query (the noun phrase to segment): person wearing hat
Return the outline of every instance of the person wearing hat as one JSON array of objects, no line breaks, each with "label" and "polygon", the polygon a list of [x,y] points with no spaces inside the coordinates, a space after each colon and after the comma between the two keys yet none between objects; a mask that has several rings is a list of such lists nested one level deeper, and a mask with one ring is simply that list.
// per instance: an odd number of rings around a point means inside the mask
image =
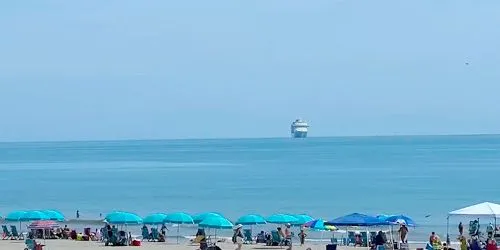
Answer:
[{"label": "person wearing hat", "polygon": [[292,239],[291,228],[291,224],[289,223],[286,224],[285,233],[284,232],[285,236],[285,245],[289,246],[288,250],[291,250],[292,248]]},{"label": "person wearing hat", "polygon": [[234,231],[232,239],[234,244],[237,244],[237,246],[236,250],[241,250],[243,242],[244,237],[242,231],[241,232],[242,226],[243,225],[239,224],[237,226],[236,224]]}]

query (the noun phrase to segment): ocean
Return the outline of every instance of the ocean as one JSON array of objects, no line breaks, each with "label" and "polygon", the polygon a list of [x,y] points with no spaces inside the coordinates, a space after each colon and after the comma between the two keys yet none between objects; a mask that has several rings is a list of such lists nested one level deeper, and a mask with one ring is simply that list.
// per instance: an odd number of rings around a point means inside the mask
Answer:
[{"label": "ocean", "polygon": [[[119,141],[0,143],[0,213],[4,215],[15,209],[58,209],[69,219],[74,219],[76,210],[80,211],[81,219],[96,219],[114,210],[131,211],[143,216],[155,212],[219,212],[233,221],[246,213],[256,213],[267,216],[273,213],[306,213],[316,218],[331,219],[353,212],[372,214],[404,214],[413,218],[419,226],[410,229],[410,240],[424,240],[431,231],[435,231],[444,237],[446,233],[446,218],[449,211],[484,201],[500,202],[500,194],[495,186],[500,175],[500,136],[492,135],[472,136],[411,136],[365,137],[242,139]],[[470,218],[451,218],[452,226],[462,221],[467,225]],[[449,229],[456,235],[456,225]]]}]

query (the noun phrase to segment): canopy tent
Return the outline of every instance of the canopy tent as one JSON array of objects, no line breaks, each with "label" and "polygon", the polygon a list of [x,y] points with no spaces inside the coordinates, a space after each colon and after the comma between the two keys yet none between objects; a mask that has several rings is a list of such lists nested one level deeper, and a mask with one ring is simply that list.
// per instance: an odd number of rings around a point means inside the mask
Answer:
[{"label": "canopy tent", "polygon": [[497,218],[495,217],[500,217],[500,205],[498,204],[488,202],[484,202],[475,205],[469,206],[464,208],[449,212],[449,216],[457,215],[468,216],[485,216],[492,217]]},{"label": "canopy tent", "polygon": [[496,221],[497,217],[500,217],[500,205],[498,204],[493,203],[489,202],[484,202],[474,205],[470,206],[449,212],[448,214],[447,221],[447,241],[449,244],[449,217],[452,216],[464,216],[485,217],[489,217],[494,219],[495,223],[495,229],[496,227]]},{"label": "canopy tent", "polygon": [[325,225],[344,226],[371,226],[390,225],[391,223],[384,221],[378,219],[378,218],[363,214],[355,213],[344,216],[340,217],[339,217],[333,220],[325,222]]}]

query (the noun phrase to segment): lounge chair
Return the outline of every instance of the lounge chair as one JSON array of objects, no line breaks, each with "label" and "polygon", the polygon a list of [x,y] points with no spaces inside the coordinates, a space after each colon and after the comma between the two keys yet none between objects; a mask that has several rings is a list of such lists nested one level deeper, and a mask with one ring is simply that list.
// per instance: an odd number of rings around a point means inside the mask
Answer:
[{"label": "lounge chair", "polygon": [[3,236],[2,240],[11,239],[12,239],[12,235],[9,231],[6,225],[2,225],[3,235]]},{"label": "lounge chair", "polygon": [[24,239],[24,235],[23,234],[19,234],[16,227],[17,226],[11,225],[11,228],[12,238],[17,239],[19,240]]},{"label": "lounge chair", "polygon": [[347,246],[350,246],[352,244],[354,247],[356,244],[356,240],[355,233],[351,231],[348,232]]},{"label": "lounge chair", "polygon": [[154,241],[159,240],[159,233],[157,228],[151,228],[151,240]]},{"label": "lounge chair", "polygon": [[143,227],[142,230],[142,240],[148,240],[149,242],[150,238],[150,234],[149,231],[147,227]]},{"label": "lounge chair", "polygon": [[279,231],[271,231],[271,245],[274,246],[283,246],[284,244],[284,239],[282,239],[278,232]]},{"label": "lounge chair", "polygon": [[244,243],[247,244],[253,244],[252,230],[250,229],[245,229],[243,230],[244,238]]},{"label": "lounge chair", "polygon": [[361,232],[361,236],[362,244],[363,247],[368,247],[369,245],[368,235],[366,231],[362,231],[364,232]]}]

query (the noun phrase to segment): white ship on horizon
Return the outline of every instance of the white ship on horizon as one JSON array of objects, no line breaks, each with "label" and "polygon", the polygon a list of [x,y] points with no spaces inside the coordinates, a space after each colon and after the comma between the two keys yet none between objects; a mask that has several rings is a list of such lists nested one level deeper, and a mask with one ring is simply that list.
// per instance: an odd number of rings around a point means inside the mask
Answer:
[{"label": "white ship on horizon", "polygon": [[301,119],[296,119],[291,125],[291,136],[294,138],[306,138],[307,136],[309,126],[307,122]]}]

